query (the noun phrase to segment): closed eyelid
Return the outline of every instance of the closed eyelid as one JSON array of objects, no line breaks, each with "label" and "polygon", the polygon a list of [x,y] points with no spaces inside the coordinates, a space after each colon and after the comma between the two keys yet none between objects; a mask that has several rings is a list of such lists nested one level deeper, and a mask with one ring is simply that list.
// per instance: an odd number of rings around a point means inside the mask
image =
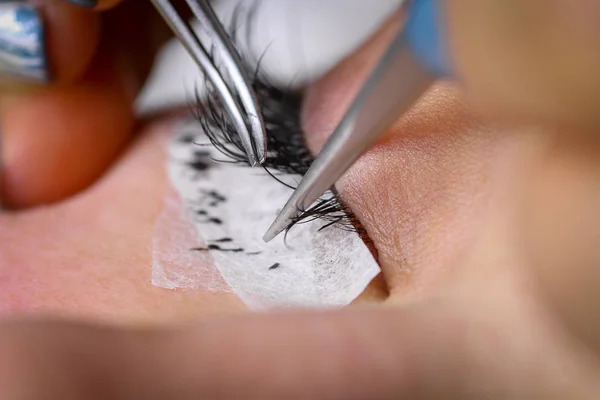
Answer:
[{"label": "closed eyelid", "polygon": [[[408,113],[398,120],[377,145],[361,158],[335,186],[344,207],[353,213],[372,241],[389,291],[394,297],[418,296],[436,284],[443,276],[442,272],[459,263],[474,245],[483,220],[487,198],[492,187],[488,173],[493,167],[494,140],[488,132],[472,115],[461,99],[457,89],[446,83],[435,87]],[[323,78],[307,88],[302,104],[301,123],[291,125],[295,133],[304,132],[306,145],[313,155],[317,153],[341,117],[370,70],[396,31],[398,20],[391,19],[380,32]],[[203,125],[210,136],[210,125],[216,123],[216,132],[228,132],[214,106],[209,111],[200,109],[200,122],[208,115],[216,115],[218,120]],[[279,96],[267,97],[260,104],[276,99],[274,106],[277,110],[282,105]],[[277,168],[286,167],[287,156],[271,165]],[[289,133],[289,124],[280,124],[282,134]],[[211,141],[219,147],[222,138],[214,137]],[[235,134],[228,134],[225,143],[235,138]],[[266,88],[258,87],[259,94]]]},{"label": "closed eyelid", "polygon": [[[439,84],[426,94],[410,112],[400,118],[379,142],[359,160],[336,184],[341,199],[353,212],[361,222],[377,249],[379,262],[392,295],[403,297],[421,294],[440,280],[443,271],[456,262],[474,243],[491,184],[487,173],[492,167],[495,143],[488,131],[472,115],[461,99],[457,89],[449,84]],[[387,26],[369,42],[323,78],[308,88],[303,108],[303,129],[308,146],[314,154],[318,152],[339,120],[393,32],[392,26]]]}]

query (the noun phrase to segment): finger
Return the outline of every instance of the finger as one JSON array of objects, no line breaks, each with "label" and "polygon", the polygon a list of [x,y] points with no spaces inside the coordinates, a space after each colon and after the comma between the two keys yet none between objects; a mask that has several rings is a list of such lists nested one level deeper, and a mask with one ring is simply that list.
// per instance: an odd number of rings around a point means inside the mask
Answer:
[{"label": "finger", "polygon": [[[63,130],[53,124],[53,118],[62,114],[53,112],[56,105],[60,111],[60,102],[56,103],[54,93],[62,93],[66,84],[79,79],[87,69],[96,50],[99,39],[99,18],[89,12],[60,0],[41,0],[36,2],[35,12],[27,2],[15,3],[15,10],[6,10],[6,16],[17,15],[29,9],[31,19],[13,18],[21,23],[14,32],[26,32],[34,23],[43,24],[35,28],[39,31],[43,31],[44,35],[34,36],[38,42],[30,44],[38,46],[41,50],[41,57],[45,60],[44,68],[39,74],[52,81],[48,86],[30,85],[31,79],[14,79],[14,73],[2,74],[4,83],[0,97],[0,116],[2,123],[2,191],[7,197],[6,204],[21,205],[37,204],[52,198],[53,193],[48,193],[49,197],[43,193],[44,189],[35,187],[35,183],[28,182],[26,176],[23,185],[36,191],[42,190],[42,196],[29,197],[28,193],[23,191],[20,181],[22,177],[13,175],[17,172],[23,173],[22,164],[34,159],[34,165],[37,150],[34,146],[30,155],[25,154],[23,161],[15,151],[31,142],[43,145],[49,143],[43,131],[53,134],[60,141]],[[8,65],[10,71],[22,76],[22,65]],[[4,18],[2,23],[8,24],[12,19]],[[18,42],[20,36],[16,35],[13,41]],[[14,185],[15,178],[19,182]]]},{"label": "finger", "polygon": [[[7,205],[15,208],[31,206],[59,200],[86,187],[101,175],[123,148],[131,134],[134,121],[132,103],[151,64],[152,55],[162,40],[161,29],[156,29],[155,19],[146,18],[152,10],[149,4],[128,2],[122,6],[105,14],[103,24],[105,33],[95,58],[88,71],[74,82],[54,85],[30,91],[21,91],[3,95],[0,100],[0,115],[2,119],[3,149],[2,192]],[[133,14],[138,17],[135,30],[131,24]],[[77,7],[67,4],[69,10],[82,10]]]},{"label": "finger", "polygon": [[2,194],[5,205],[15,208],[32,206],[60,200],[84,188],[98,178],[124,146],[130,134],[134,119],[131,109],[131,95],[118,71],[111,64],[111,58],[107,56],[102,62],[99,58],[97,63],[82,82],[58,88],[38,91],[34,94],[6,96],[0,104],[3,134],[3,145]]},{"label": "finger", "polygon": [[[482,309],[471,317],[456,312],[454,305],[439,302],[412,309],[357,310],[317,314],[253,315],[216,321],[188,329],[128,332],[73,324],[49,323],[6,323],[0,331],[0,382],[5,398],[107,398],[116,399],[163,398],[186,399],[200,398],[321,399],[459,398],[578,398],[595,386],[588,370],[573,367],[571,358],[558,357],[564,348],[537,328],[522,336],[508,334],[520,324],[532,325],[523,319],[490,318],[485,312],[500,310]],[[553,368],[556,360],[570,368]]]},{"label": "finger", "polygon": [[4,16],[0,21],[0,29],[3,33],[4,40],[2,44],[3,55],[0,67],[0,79],[3,94],[10,90],[18,90],[30,89],[29,84],[37,86],[41,83],[55,82],[59,83],[73,81],[83,74],[95,53],[99,37],[99,22],[98,17],[78,7],[73,6],[61,0],[38,0],[30,2],[21,1],[0,4],[0,13]]},{"label": "finger", "polygon": [[[398,393],[394,386],[412,376],[398,373],[397,364],[403,357],[396,357],[394,348],[384,348],[381,344],[406,339],[408,334],[393,337],[399,330],[392,319],[386,330],[368,331],[383,315],[378,312],[366,315],[364,320],[355,319],[360,315],[344,314],[337,315],[262,317],[224,321],[187,330],[155,332],[121,332],[75,325],[47,324],[12,325],[0,332],[0,346],[3,356],[0,360],[0,377],[4,395],[8,398],[32,399],[43,393],[48,398],[86,398],[99,388],[106,390],[105,397],[114,399],[159,398],[191,399],[197,396],[212,398],[258,398],[265,399],[288,398],[383,398],[385,394]],[[31,383],[25,387],[19,383],[26,380]]]}]

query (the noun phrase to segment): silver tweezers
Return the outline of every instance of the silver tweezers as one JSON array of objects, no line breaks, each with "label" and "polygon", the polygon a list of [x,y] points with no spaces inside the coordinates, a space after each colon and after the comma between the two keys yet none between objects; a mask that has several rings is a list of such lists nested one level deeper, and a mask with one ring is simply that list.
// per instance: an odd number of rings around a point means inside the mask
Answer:
[{"label": "silver tweezers", "polygon": [[209,52],[204,46],[194,31],[189,22],[180,16],[169,0],[151,0],[156,8],[195,61],[214,86],[231,118],[239,136],[251,166],[255,166],[263,163],[266,157],[266,134],[264,122],[261,114],[256,95],[245,72],[240,58],[233,46],[223,26],[213,10],[206,0],[185,0],[186,4],[201,24],[204,30],[209,34],[212,44],[217,52],[232,86],[228,83],[213,62]]},{"label": "silver tweezers", "polygon": [[292,195],[265,234],[263,239],[268,242],[288,227],[341,177],[364,152],[369,148],[384,134],[400,115],[408,110],[438,77],[429,66],[424,66],[423,59],[415,54],[415,50],[437,50],[432,45],[435,41],[423,42],[422,38],[432,38],[435,27],[430,24],[435,22],[436,0],[416,0],[412,21],[410,16],[369,76],[348,110],[295,190]]}]

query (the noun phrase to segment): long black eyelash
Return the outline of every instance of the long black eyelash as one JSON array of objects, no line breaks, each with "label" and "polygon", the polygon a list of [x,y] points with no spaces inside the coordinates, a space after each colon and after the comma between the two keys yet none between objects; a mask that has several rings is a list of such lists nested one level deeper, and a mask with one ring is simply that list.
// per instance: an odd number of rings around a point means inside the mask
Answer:
[{"label": "long black eyelash", "polygon": [[[293,189],[297,188],[278,177],[282,174],[304,175],[314,160],[304,141],[300,124],[301,95],[291,91],[280,90],[267,83],[266,79],[259,77],[258,68],[249,75],[253,76],[252,86],[256,93],[259,106],[263,115],[267,136],[267,157],[262,167],[269,175],[282,184]],[[248,166],[247,157],[235,128],[229,119],[220,100],[209,81],[207,79],[208,99],[202,100],[196,90],[196,103],[193,109],[196,118],[214,147],[228,159],[217,161],[228,162]],[[295,225],[321,219],[327,222],[321,229],[332,226],[358,232],[365,238],[364,229],[352,212],[338,200],[334,187],[309,208],[305,210],[286,227],[286,233]],[[250,3],[250,7],[244,10],[240,6],[235,11],[229,29],[230,35],[235,43],[238,36],[237,24],[246,12],[247,21],[251,20],[259,3]],[[244,36],[249,40],[250,28]],[[260,66],[260,60],[256,64]]]},{"label": "long black eyelash", "polygon": [[[270,175],[282,184],[295,190],[295,186],[280,179],[279,175],[284,174],[304,175],[314,160],[303,139],[300,121],[301,96],[296,93],[283,91],[256,79],[253,84],[264,119],[267,135],[267,157],[262,167]],[[197,96],[194,112],[196,118],[214,147],[225,156],[227,160],[217,160],[248,166],[247,158],[235,129],[222,106],[219,97],[210,93],[207,99],[202,100]],[[308,209],[303,211],[285,230],[291,229],[295,225],[319,219],[328,221],[321,229],[333,226],[347,230],[360,231],[360,225],[349,209],[340,202],[333,191],[326,194]]]}]

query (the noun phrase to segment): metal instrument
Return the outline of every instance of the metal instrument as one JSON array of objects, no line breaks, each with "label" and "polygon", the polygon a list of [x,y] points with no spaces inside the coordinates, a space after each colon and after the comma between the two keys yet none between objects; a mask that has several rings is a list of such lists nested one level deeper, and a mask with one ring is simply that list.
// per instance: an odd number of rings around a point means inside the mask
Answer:
[{"label": "metal instrument", "polygon": [[208,32],[214,51],[218,52],[220,67],[225,71],[223,75],[213,61],[210,50],[206,49],[202,42],[191,27],[189,22],[180,16],[170,0],[150,0],[212,84],[219,95],[225,108],[229,114],[236,129],[251,166],[255,166],[263,163],[266,157],[266,134],[265,127],[255,93],[245,72],[240,57],[234,48],[226,31],[207,0],[185,0],[187,6],[202,25],[203,29]]},{"label": "metal instrument", "polygon": [[448,63],[440,41],[439,0],[415,0],[408,5],[406,22],[376,66],[337,127],[263,238],[267,243],[284,230],[305,210],[309,207],[339,179],[366,150],[393,124],[397,117],[408,110],[430,86],[437,78],[448,75]]}]

